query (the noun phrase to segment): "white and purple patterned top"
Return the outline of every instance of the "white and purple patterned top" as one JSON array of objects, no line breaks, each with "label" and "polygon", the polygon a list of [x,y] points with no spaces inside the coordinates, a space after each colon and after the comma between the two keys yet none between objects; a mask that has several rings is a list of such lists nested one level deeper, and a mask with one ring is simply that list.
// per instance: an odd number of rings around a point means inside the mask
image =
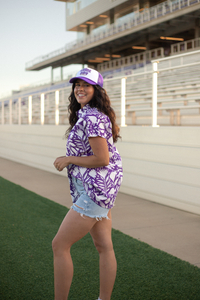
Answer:
[{"label": "white and purple patterned top", "polygon": [[94,154],[89,143],[89,137],[95,137],[99,136],[106,139],[107,141],[109,153],[109,165],[103,167],[91,168],[82,167],[72,164],[67,167],[70,186],[70,190],[73,202],[76,202],[78,198],[78,194],[72,182],[72,175],[82,181],[86,192],[93,201],[100,206],[106,208],[112,208],[122,181],[123,173],[121,158],[113,142],[112,131],[112,125],[109,117],[97,110],[97,108],[91,108],[88,104],[78,111],[78,120],[71,131],[68,138],[66,147],[67,149],[66,156],[90,156]]}]

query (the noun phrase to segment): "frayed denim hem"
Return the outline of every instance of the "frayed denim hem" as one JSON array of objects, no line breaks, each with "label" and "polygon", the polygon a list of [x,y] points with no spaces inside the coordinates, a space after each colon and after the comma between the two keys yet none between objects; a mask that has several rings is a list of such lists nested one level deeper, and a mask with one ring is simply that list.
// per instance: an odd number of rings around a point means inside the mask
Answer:
[{"label": "frayed denim hem", "polygon": [[108,219],[108,213],[110,209],[103,207],[100,206],[91,199],[86,192],[83,186],[83,185],[82,181],[78,180],[77,178],[73,177],[72,179],[74,184],[77,191],[77,196],[76,201],[74,201],[72,206],[71,208],[75,211],[79,213],[82,217],[86,216],[91,218],[95,218],[98,222],[99,221],[105,218]]},{"label": "frayed denim hem", "polygon": [[102,221],[104,219],[110,220],[111,219],[107,216],[97,215],[92,215],[88,213],[87,214],[87,210],[85,210],[82,208],[78,206],[74,203],[71,207],[71,209],[72,209],[78,213],[80,214],[80,216],[84,218],[84,216],[92,218],[94,218],[98,221]]}]

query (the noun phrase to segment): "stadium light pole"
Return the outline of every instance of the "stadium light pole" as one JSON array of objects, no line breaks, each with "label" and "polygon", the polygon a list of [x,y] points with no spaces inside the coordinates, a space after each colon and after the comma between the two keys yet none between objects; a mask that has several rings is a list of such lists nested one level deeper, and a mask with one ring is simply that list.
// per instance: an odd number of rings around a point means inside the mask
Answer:
[{"label": "stadium light pole", "polygon": [[125,77],[121,79],[121,125],[122,127],[126,127],[126,116],[125,118],[126,110],[126,77]]},{"label": "stadium light pole", "polygon": [[153,74],[152,78],[153,76],[152,85],[152,127],[159,127],[159,125],[157,125],[157,84],[158,70],[157,72],[158,66],[158,61],[154,61],[153,64]]}]

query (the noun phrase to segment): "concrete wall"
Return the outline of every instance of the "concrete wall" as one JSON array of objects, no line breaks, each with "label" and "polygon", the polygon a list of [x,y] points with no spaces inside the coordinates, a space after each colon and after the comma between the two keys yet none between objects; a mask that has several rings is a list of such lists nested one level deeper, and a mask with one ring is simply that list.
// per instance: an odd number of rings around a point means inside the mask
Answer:
[{"label": "concrete wall", "polygon": [[[200,127],[158,127],[160,128],[128,126],[121,128],[121,132],[122,140],[117,143],[117,147],[123,159],[124,175],[124,179],[120,191],[132,195],[194,213],[200,214]],[[48,171],[57,173],[53,166],[53,162],[56,157],[65,155],[65,148],[66,140],[63,138],[66,128],[65,126],[43,125],[44,126],[34,125],[0,125],[0,157],[6,158],[15,161]],[[66,172],[59,173],[66,176]]]},{"label": "concrete wall", "polygon": [[130,126],[121,129],[122,141],[118,145],[118,149],[123,157],[124,175],[124,181],[120,191],[126,193],[133,195],[149,200],[191,212],[200,214],[200,128],[196,127],[161,127],[157,128],[147,127],[138,127]]}]

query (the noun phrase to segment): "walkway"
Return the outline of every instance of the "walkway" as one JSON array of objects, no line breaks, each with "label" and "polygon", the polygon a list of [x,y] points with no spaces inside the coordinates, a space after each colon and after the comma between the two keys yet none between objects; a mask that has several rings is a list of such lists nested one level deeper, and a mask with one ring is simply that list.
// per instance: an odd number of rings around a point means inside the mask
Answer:
[{"label": "walkway", "polygon": [[[147,201],[143,199],[121,193],[119,193],[116,202],[116,206],[112,209],[113,223],[113,228],[117,229],[139,240],[147,243],[170,254],[197,266],[200,268],[200,216],[175,209],[152,202]],[[0,158],[0,175],[6,179],[36,193],[61,204],[68,207],[72,206],[69,191],[68,179],[62,176],[44,171],[21,164],[8,160]]]}]

